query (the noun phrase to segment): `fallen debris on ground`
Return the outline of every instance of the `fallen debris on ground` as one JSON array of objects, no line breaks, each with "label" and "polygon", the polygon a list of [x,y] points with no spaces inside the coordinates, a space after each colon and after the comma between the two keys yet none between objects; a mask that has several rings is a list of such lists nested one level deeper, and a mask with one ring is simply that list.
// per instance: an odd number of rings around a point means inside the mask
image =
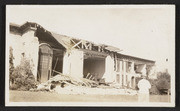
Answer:
[{"label": "fallen debris on ground", "polygon": [[133,95],[138,93],[134,90],[130,89],[124,89],[120,88],[120,86],[116,84],[108,84],[110,85],[104,84],[100,84],[99,86],[99,83],[95,81],[84,78],[70,77],[72,76],[61,74],[63,73],[59,73],[59,74],[49,79],[47,82],[39,84],[36,89],[33,90],[36,91],[45,91],[56,92],[60,94],[93,94],[110,95],[129,94]]}]

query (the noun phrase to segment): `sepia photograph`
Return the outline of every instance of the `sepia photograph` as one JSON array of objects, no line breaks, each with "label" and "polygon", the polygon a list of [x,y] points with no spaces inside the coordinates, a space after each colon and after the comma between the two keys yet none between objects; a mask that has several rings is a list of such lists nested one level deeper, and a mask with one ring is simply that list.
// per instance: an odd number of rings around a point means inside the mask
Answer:
[{"label": "sepia photograph", "polygon": [[6,56],[5,101],[5,106],[106,106],[119,107],[126,106],[131,107],[135,106],[140,107],[175,107],[175,5],[6,5]]}]

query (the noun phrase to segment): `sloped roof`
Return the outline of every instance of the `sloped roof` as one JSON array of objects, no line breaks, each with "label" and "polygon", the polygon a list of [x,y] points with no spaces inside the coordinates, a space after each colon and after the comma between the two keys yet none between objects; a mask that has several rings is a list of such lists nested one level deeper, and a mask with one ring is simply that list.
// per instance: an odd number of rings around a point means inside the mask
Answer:
[{"label": "sloped roof", "polygon": [[[123,59],[127,60],[125,59],[132,61],[136,61],[137,64],[138,62],[142,63],[146,63],[148,65],[154,65],[155,63],[155,61],[147,59],[142,58],[129,55],[125,54],[118,53],[118,55],[117,55],[119,59]],[[140,61],[141,61],[142,62],[140,62]]]},{"label": "sloped roof", "polygon": [[[34,28],[40,28],[44,30],[44,31],[49,33],[49,35],[50,33],[52,37],[58,41],[61,45],[67,49],[71,48],[71,46],[72,48],[74,44],[71,44],[71,41],[72,39],[78,41],[83,40],[81,39],[80,39],[64,35],[59,34],[52,32],[48,31],[45,29],[40,25],[36,23],[31,22],[27,22],[22,25],[19,25],[11,23],[10,24],[10,30],[14,32],[18,33],[22,35],[24,33],[28,30]],[[101,46],[110,51],[117,52],[121,51],[120,50],[119,48],[113,46],[102,44],[96,44],[92,42],[85,40],[84,41],[91,43],[95,46]]]},{"label": "sloped roof", "polygon": [[110,51],[117,52],[122,51],[118,48],[113,46],[108,45],[104,45],[107,46],[104,48]]},{"label": "sloped roof", "polygon": [[[79,39],[72,37],[71,37],[64,35],[58,34],[51,32],[52,36],[59,42],[67,49],[71,48],[72,46],[73,48],[73,44],[71,44],[71,41],[72,39],[78,41],[82,40],[83,39]],[[97,46],[101,46],[110,51],[117,52],[121,51],[120,50],[119,48],[113,46],[102,44],[94,44],[94,43],[86,40],[83,40],[90,43],[93,43],[93,44],[93,45]]]},{"label": "sloped roof", "polygon": [[[71,43],[71,40],[79,41],[83,39],[79,39],[72,37],[64,35],[58,34],[48,31],[45,29],[40,25],[36,23],[31,22],[27,22],[22,25],[19,25],[11,23],[10,24],[10,31],[13,32],[17,33],[22,35],[22,34],[31,29],[36,30],[36,28],[39,28],[43,30],[50,35],[52,36],[49,36],[54,38],[52,39],[54,39],[65,48],[68,49],[72,48],[74,44]],[[116,52],[122,51],[119,48],[112,46],[104,44],[95,44],[92,42],[84,40],[85,41],[91,43],[95,46],[100,46],[107,50],[111,51],[112,52]],[[155,61],[150,60],[137,57],[124,54],[118,53],[117,53],[118,57],[122,58],[123,57],[135,59],[142,61],[153,63],[155,63]]]},{"label": "sloped roof", "polygon": [[71,38],[67,36],[54,33],[51,32],[52,36],[61,44],[67,49],[71,48],[72,46],[70,42]]},{"label": "sloped roof", "polygon": [[51,32],[50,32],[45,29],[40,25],[36,23],[31,22],[27,22],[22,25],[18,25],[13,23],[10,23],[10,33],[12,33],[17,34],[22,36],[23,34],[30,30],[33,30],[37,32],[35,33],[36,35],[39,39],[40,40],[45,41],[43,40],[48,41],[52,44],[50,45],[53,46],[65,49],[67,47],[63,47],[65,46],[61,43],[63,42],[60,42],[60,39],[56,40],[58,39],[54,37]]}]

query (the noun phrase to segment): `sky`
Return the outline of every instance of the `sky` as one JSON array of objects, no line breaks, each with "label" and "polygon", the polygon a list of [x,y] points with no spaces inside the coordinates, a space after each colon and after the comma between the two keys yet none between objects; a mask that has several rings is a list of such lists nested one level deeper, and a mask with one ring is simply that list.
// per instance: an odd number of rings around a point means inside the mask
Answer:
[{"label": "sky", "polygon": [[[27,21],[31,22],[35,22],[39,24],[43,27],[48,30],[56,33],[74,37],[91,41],[95,43],[98,43],[110,45],[120,48],[122,50],[121,53],[134,56],[152,60],[156,61],[157,66],[162,69],[170,65],[172,71],[174,69],[175,55],[175,7],[171,5],[172,6],[162,5],[151,5],[147,6],[139,5],[131,5],[127,6],[123,5],[111,5],[107,6],[101,5],[90,6],[86,5],[77,6],[69,5],[70,6],[56,5],[52,6],[48,5],[45,6],[41,5],[42,6],[18,5],[20,6],[14,5],[16,6],[7,6],[6,9],[7,18],[7,22],[15,23],[21,25]],[[168,62],[165,60],[168,59]]]}]

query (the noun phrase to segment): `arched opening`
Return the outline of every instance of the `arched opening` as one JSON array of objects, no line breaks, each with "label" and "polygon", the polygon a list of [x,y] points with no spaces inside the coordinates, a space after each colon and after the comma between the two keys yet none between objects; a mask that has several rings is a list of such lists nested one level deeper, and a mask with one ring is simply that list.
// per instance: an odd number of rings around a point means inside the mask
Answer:
[{"label": "arched opening", "polygon": [[37,80],[40,82],[46,82],[51,76],[52,65],[53,51],[50,45],[46,43],[42,43],[41,45],[40,43],[39,50],[39,54],[38,69]]}]

